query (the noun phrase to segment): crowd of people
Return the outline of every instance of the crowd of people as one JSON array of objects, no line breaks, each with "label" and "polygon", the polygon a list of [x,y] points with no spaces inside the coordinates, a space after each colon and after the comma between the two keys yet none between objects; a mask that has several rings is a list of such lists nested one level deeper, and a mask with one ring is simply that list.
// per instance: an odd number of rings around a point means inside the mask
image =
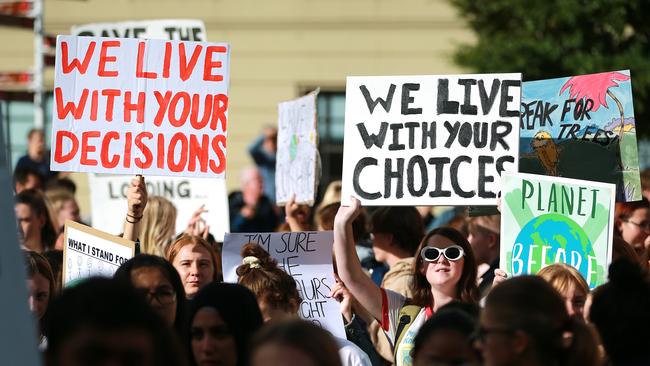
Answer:
[{"label": "crowd of people", "polygon": [[[310,365],[318,366],[449,365],[650,365],[650,338],[644,332],[650,328],[650,281],[648,274],[650,247],[650,202],[646,200],[616,204],[612,263],[608,270],[608,283],[592,290],[577,269],[560,263],[543,268],[537,275],[509,278],[499,267],[500,215],[470,217],[458,207],[434,214],[430,207],[364,207],[353,197],[349,206],[341,206],[341,182],[332,182],[314,208],[291,201],[283,207],[275,206],[272,189],[277,132],[268,127],[249,149],[258,166],[243,169],[240,190],[229,195],[231,232],[308,231],[334,231],[332,274],[336,281],[329,295],[339,302],[347,339],[337,338],[316,324],[300,319],[297,312],[303,299],[297,282],[260,246],[250,242],[242,247],[237,283],[224,283],[220,243],[210,234],[210,223],[201,218],[204,206],[195,210],[182,233],[175,232],[177,210],[169,200],[148,194],[144,177],[134,177],[127,192],[128,204],[116,219],[124,221],[122,237],[138,242],[137,254],[120,266],[112,278],[90,278],[63,289],[62,282],[63,223],[67,220],[82,221],[74,182],[66,177],[49,171],[42,130],[30,131],[28,154],[19,161],[14,173],[15,203],[18,233],[25,258],[30,309],[34,316],[39,347],[46,365],[198,365],[251,366]],[[642,181],[650,194],[650,172],[643,172]]]}]

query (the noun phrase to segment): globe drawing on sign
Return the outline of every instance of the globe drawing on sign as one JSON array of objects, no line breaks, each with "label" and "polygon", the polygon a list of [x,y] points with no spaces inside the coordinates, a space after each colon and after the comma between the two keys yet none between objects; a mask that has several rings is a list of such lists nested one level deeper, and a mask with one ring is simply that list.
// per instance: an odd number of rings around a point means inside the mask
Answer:
[{"label": "globe drawing on sign", "polygon": [[[512,258],[509,262],[511,273],[525,273],[529,263],[533,263],[530,271],[535,274],[544,264],[548,265],[557,262],[564,262],[576,268],[588,282],[595,272],[601,273],[600,266],[593,262],[595,255],[592,243],[583,228],[570,218],[562,215],[554,214],[545,214],[532,219],[523,227],[516,239],[516,243],[522,245],[516,250],[513,246]],[[593,267],[589,267],[591,259]],[[546,258],[541,258],[545,254]]]},{"label": "globe drawing on sign", "polygon": [[290,156],[290,161],[294,161],[297,155],[298,145],[298,136],[295,134],[293,134],[290,141],[290,150],[289,148]]}]

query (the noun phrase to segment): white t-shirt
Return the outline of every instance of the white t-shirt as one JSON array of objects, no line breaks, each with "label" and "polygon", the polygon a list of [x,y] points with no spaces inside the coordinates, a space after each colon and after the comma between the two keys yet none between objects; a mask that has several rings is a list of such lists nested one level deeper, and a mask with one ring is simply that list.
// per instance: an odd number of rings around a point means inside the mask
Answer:
[{"label": "white t-shirt", "polygon": [[380,319],[380,323],[393,347],[397,347],[395,366],[409,366],[414,363],[410,354],[414,346],[414,340],[420,328],[425,322],[427,318],[427,309],[423,307],[407,329],[402,330],[403,335],[402,340],[399,345],[395,345],[395,338],[399,323],[399,312],[405,304],[407,298],[400,294],[386,289],[382,289],[382,319]]},{"label": "white t-shirt", "polygon": [[372,366],[371,362],[369,358],[365,352],[356,345],[346,339],[335,337],[338,347],[338,352],[343,366]]}]

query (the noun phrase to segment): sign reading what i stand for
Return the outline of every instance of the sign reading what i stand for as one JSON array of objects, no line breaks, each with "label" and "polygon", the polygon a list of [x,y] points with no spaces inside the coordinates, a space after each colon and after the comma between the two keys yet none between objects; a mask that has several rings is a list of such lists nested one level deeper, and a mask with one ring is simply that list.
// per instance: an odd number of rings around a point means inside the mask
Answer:
[{"label": "sign reading what i stand for", "polygon": [[186,42],[166,40],[57,36],[52,132],[51,170],[63,171],[90,172],[114,174],[210,177],[224,178],[226,163],[226,142],[230,46],[224,43]]},{"label": "sign reading what i stand for", "polygon": [[517,172],[519,133],[518,129],[521,80],[521,74],[490,74],[434,76],[347,77],[342,197],[345,205],[351,194],[367,205],[495,205],[499,189],[495,182],[503,171]]},{"label": "sign reading what i stand for", "polygon": [[332,257],[333,231],[325,232],[295,232],[273,233],[226,233],[223,248],[223,272],[225,281],[236,283],[238,279],[235,269],[242,264],[241,249],[247,243],[256,243],[263,247],[271,256],[278,261],[279,266],[295,279],[302,300],[298,312],[300,317],[320,325],[331,332],[334,336],[345,339],[345,332],[338,302],[329,296],[334,283]]},{"label": "sign reading what i stand for", "polygon": [[612,184],[545,176],[526,174],[506,174],[502,178],[502,191],[500,263],[501,268],[511,275],[535,274],[541,269],[553,263],[565,263],[577,269],[592,288],[605,283],[607,269],[611,261],[614,212],[616,186]]},{"label": "sign reading what i stand for", "polygon": [[135,243],[120,237],[113,236],[90,227],[68,220],[65,223],[63,255],[63,285],[65,286],[88,277],[97,276],[111,277],[120,266],[135,255]]}]

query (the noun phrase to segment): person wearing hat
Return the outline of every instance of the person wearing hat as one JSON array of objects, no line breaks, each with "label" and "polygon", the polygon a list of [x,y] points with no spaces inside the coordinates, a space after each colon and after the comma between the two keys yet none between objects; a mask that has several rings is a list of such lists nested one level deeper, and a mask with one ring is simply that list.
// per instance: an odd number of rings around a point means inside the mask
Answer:
[{"label": "person wearing hat", "polygon": [[500,215],[490,215],[486,216],[471,217],[468,222],[468,228],[469,234],[468,239],[473,251],[478,265],[485,264],[489,265],[489,269],[480,277],[479,288],[481,298],[487,295],[492,286],[495,275],[495,270],[499,268],[500,244]]}]

